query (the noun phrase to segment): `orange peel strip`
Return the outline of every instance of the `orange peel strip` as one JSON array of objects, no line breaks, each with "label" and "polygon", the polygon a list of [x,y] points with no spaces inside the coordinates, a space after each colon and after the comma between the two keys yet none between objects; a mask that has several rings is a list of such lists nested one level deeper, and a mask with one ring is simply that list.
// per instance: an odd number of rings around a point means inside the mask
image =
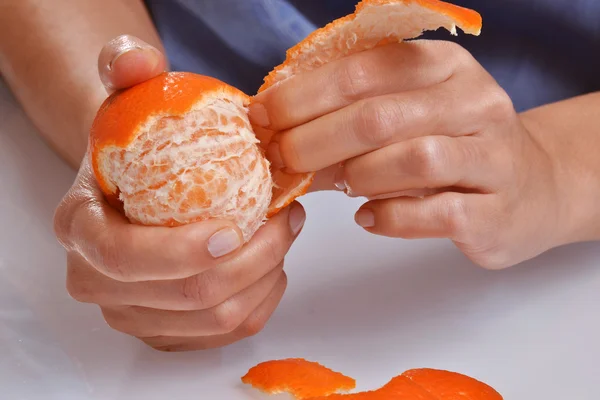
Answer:
[{"label": "orange peel strip", "polygon": [[250,369],[242,378],[242,382],[269,394],[289,393],[298,399],[304,399],[322,396],[327,396],[335,393],[349,391],[355,388],[355,380],[340,373],[332,370],[318,363],[299,358],[283,359],[263,362]]},{"label": "orange peel strip", "polygon": [[357,52],[367,50],[385,43],[398,42],[419,37],[423,32],[446,28],[451,34],[456,35],[456,26],[468,34],[479,35],[482,27],[482,16],[475,11],[438,0],[364,0],[359,2],[354,13],[334,21],[321,28],[316,30],[296,45],[287,51],[285,61],[270,72],[259,89],[259,93],[267,89],[275,84],[301,72],[315,69],[325,64]]},{"label": "orange peel strip", "polygon": [[387,384],[376,390],[353,393],[339,393],[349,391],[355,388],[355,383],[353,379],[331,370],[318,363],[299,358],[266,361],[250,369],[246,375],[242,377],[242,381],[268,394],[277,394],[286,392],[298,399],[313,400],[444,400],[503,400],[502,396],[494,389],[487,384],[465,375],[450,371],[427,368],[411,369],[391,379]]},{"label": "orange peel strip", "polygon": [[357,393],[315,397],[307,400],[430,400],[502,400],[502,396],[490,386],[471,377],[450,371],[423,368],[409,370],[394,378],[380,389]]},{"label": "orange peel strip", "polygon": [[434,396],[435,399],[444,400],[503,400],[502,396],[494,389],[488,385],[471,377],[458,373],[449,371],[425,368],[415,369],[405,371],[402,375]]},{"label": "orange peel strip", "polygon": [[439,400],[420,386],[412,382],[407,378],[402,376],[395,377],[385,385],[379,389],[375,390],[349,394],[336,394],[329,396],[316,397],[308,400],[322,400],[326,399],[333,400],[393,400],[397,399],[408,400]]}]

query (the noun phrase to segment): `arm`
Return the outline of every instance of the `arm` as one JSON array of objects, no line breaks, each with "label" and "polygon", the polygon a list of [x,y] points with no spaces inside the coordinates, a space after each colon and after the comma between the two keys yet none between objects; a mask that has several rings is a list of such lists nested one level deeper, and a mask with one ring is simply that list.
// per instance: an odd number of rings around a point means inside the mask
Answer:
[{"label": "arm", "polygon": [[600,208],[598,201],[600,194],[600,117],[600,93],[592,93],[533,109],[521,114],[522,121],[532,135],[554,161],[554,173],[557,185],[563,192],[561,196],[563,213],[568,217],[564,219],[564,236],[560,243],[600,240]]},{"label": "arm", "polygon": [[50,146],[73,167],[79,165],[87,146],[87,133],[98,107],[107,94],[98,76],[98,54],[106,42],[119,35],[132,34],[161,49],[160,39],[141,0],[105,0],[101,2],[88,0],[77,1],[59,0],[5,0],[0,3],[0,72],[27,113]]}]

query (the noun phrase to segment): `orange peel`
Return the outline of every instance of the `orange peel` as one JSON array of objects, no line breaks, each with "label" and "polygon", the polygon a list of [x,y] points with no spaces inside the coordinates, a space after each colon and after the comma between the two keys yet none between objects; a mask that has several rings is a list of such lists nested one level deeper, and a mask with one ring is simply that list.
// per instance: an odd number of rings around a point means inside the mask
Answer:
[{"label": "orange peel", "polygon": [[332,370],[318,363],[299,358],[267,361],[254,366],[242,378],[242,382],[269,394],[289,393],[298,399],[304,399],[330,395],[335,393],[349,391],[355,388],[355,380],[340,373]]},{"label": "orange peel", "polygon": [[379,389],[354,393],[346,393],[355,388],[355,380],[337,372],[333,371],[318,363],[299,358],[273,360],[260,363],[249,370],[247,374],[242,377],[242,382],[270,395],[282,393],[288,393],[297,399],[308,400],[503,400],[502,396],[490,386],[476,379],[456,372],[427,368],[411,369],[393,378],[386,384]]}]

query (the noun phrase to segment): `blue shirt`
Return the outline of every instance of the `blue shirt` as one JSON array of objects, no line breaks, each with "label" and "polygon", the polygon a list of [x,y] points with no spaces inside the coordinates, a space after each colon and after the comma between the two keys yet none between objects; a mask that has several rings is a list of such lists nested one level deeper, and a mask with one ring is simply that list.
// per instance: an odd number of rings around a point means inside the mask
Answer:
[{"label": "blue shirt", "polygon": [[[450,0],[455,4],[475,9],[483,15],[483,29],[480,37],[471,37],[460,32],[457,38],[443,30],[425,34],[424,37],[456,41],[468,49],[510,95],[518,111],[585,93],[600,90],[600,0]],[[318,27],[353,11],[358,0],[145,0],[163,41],[173,69],[196,72],[216,77],[249,93],[255,93],[265,75],[276,65],[283,61],[286,51]]]}]

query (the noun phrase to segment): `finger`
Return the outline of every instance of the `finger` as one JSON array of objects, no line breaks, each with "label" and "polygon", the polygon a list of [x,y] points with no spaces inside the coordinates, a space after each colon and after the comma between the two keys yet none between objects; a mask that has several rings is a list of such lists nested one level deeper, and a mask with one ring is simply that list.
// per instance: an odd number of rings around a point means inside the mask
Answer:
[{"label": "finger", "polygon": [[337,190],[338,191],[343,189],[336,186],[336,180],[338,172],[340,165],[334,165],[317,172],[314,176],[313,181],[311,185],[308,190],[309,193],[323,191]]},{"label": "finger", "polygon": [[287,284],[287,278],[285,272],[282,272],[280,279],[266,299],[261,303],[243,323],[232,332],[226,334],[196,337],[174,336],[160,336],[141,338],[148,345],[158,350],[165,351],[185,351],[202,350],[223,347],[254,335],[262,331],[283,297]]},{"label": "finger", "polygon": [[[304,172],[317,171],[343,161],[372,151],[391,144],[417,137],[435,135],[442,135],[454,137],[478,133],[487,124],[509,116],[511,107],[510,99],[497,85],[490,83],[479,83],[475,78],[467,79],[460,75],[440,84],[420,90],[404,92],[362,100],[342,109],[281,133],[274,137],[269,149],[269,159],[279,159],[289,172]],[[278,156],[273,155],[274,150]]]},{"label": "finger", "polygon": [[184,279],[136,282],[120,282],[103,275],[88,265],[82,257],[73,252],[68,253],[67,287],[72,297],[79,301],[107,306],[139,306],[167,310],[199,310],[212,308],[257,282],[280,265],[296,237],[291,228],[291,219],[305,220],[304,209],[297,203],[293,203],[291,207],[280,212],[259,229],[251,241],[235,256],[201,273]]},{"label": "finger", "polygon": [[211,220],[174,228],[143,226],[129,223],[122,215],[102,201],[95,199],[77,206],[73,213],[70,236],[74,244],[74,250],[78,252],[99,271],[110,278],[125,282],[179,279],[193,276],[217,265],[219,258],[228,256],[239,249],[243,242],[241,231],[231,221]]},{"label": "finger", "polygon": [[277,131],[291,128],[342,108],[358,100],[403,91],[414,90],[442,82],[450,77],[457,60],[456,53],[460,52],[459,47],[444,41],[424,41],[419,41],[391,44],[351,55],[327,64],[317,69],[296,75],[278,84],[255,96],[250,107],[250,118],[255,126],[262,126]]},{"label": "finger", "polygon": [[231,256],[241,247],[243,241],[241,231],[231,221],[219,220],[211,220],[173,228],[144,226],[130,223],[126,218],[106,202],[92,174],[88,158],[86,157],[74,184],[61,203],[55,214],[55,231],[60,241],[67,250],[78,252],[93,266],[103,274],[113,279],[126,282],[153,280],[166,280],[190,277],[212,267]]},{"label": "finger", "polygon": [[108,42],[102,49],[99,55],[98,62],[98,69],[101,80],[109,93],[121,89],[129,87],[147,80],[156,76],[163,72],[167,69],[167,62],[166,58],[162,52],[156,48],[136,37],[128,35],[121,35]]},{"label": "finger", "polygon": [[454,138],[446,136],[425,136],[393,144],[347,161],[339,172],[337,179],[339,187],[345,187],[349,195],[371,197],[392,193],[418,189],[434,189],[446,187],[462,187],[487,192],[491,190],[502,170],[494,169],[496,152],[490,150],[483,138],[470,136]]},{"label": "finger", "polygon": [[446,192],[419,199],[405,197],[371,201],[363,205],[354,216],[357,223],[371,233],[390,237],[411,238],[448,238],[460,242],[469,232],[471,227],[477,225],[477,221],[482,217],[481,210],[485,208],[485,199],[487,195]]},{"label": "finger", "polygon": [[137,337],[178,336],[193,337],[225,334],[235,331],[269,295],[280,281],[283,266],[279,266],[253,285],[240,293],[220,304],[210,309],[197,311],[171,311],[140,307],[102,307],[104,318],[113,329]]}]

